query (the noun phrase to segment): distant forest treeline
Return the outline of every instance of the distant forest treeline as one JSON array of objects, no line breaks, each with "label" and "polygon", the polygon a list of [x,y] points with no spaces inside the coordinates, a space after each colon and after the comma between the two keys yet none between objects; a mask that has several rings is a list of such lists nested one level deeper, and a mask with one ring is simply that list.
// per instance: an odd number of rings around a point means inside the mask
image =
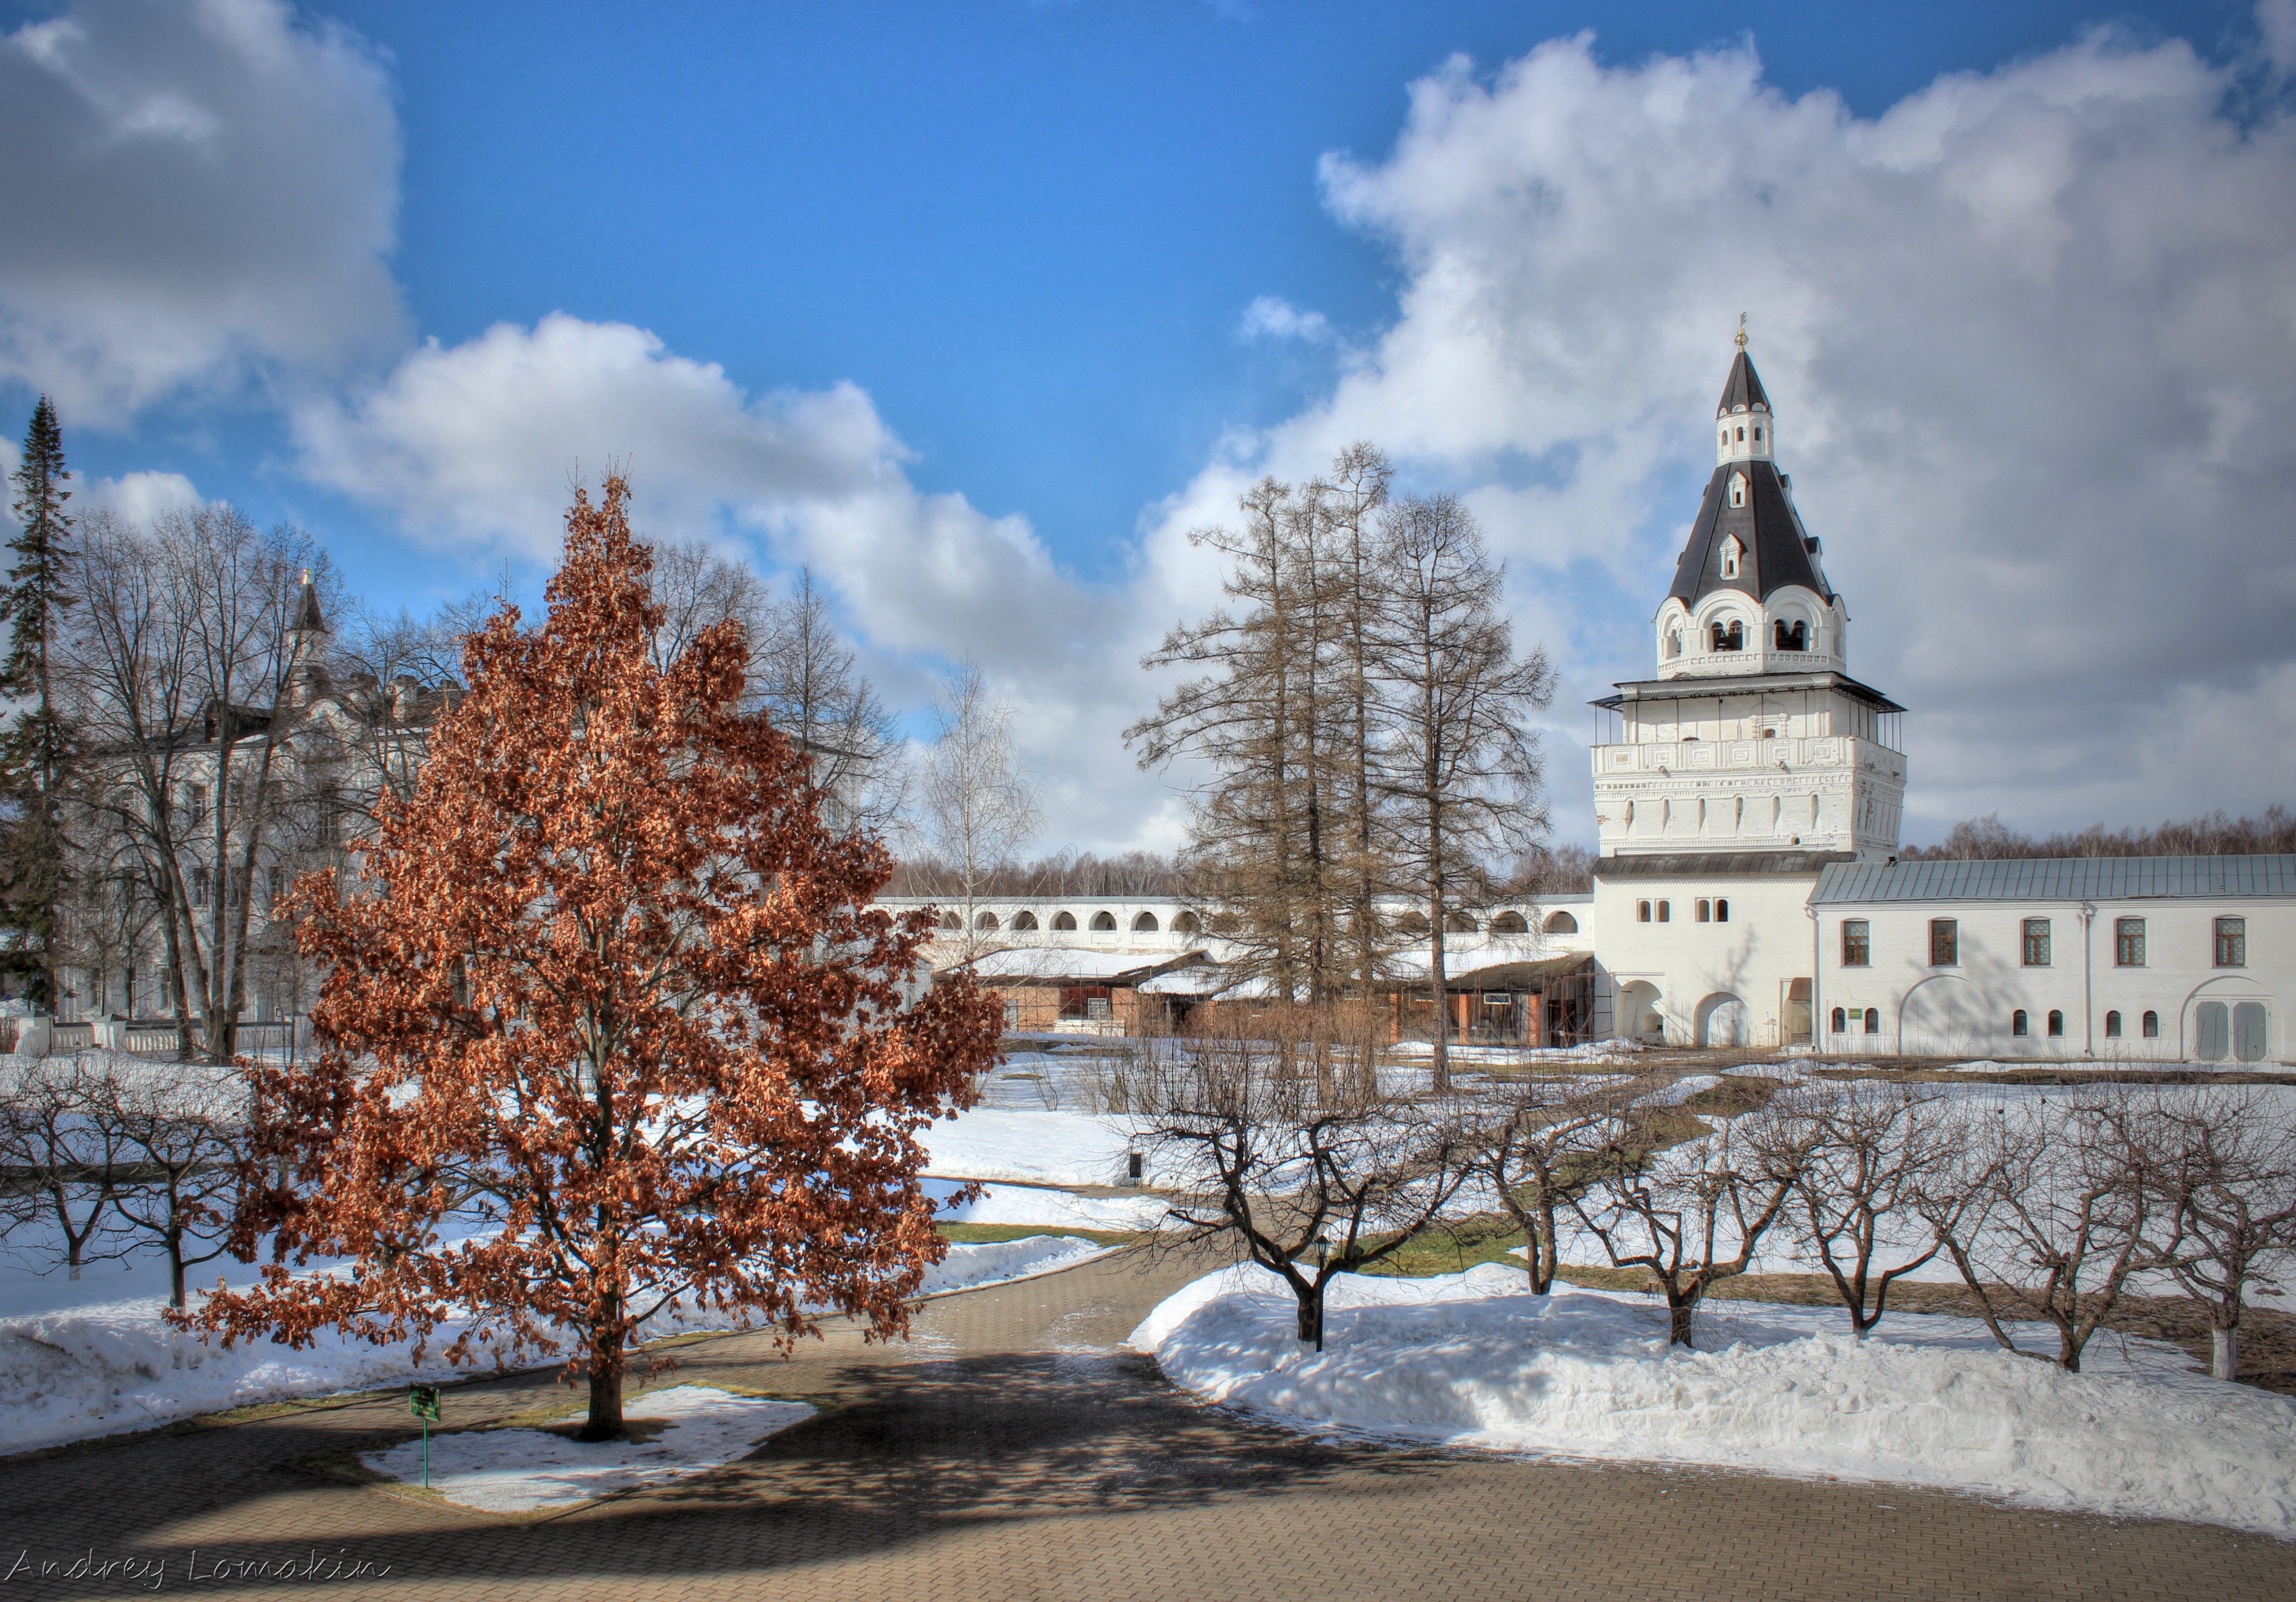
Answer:
[{"label": "distant forest treeline", "polygon": [[2275,803],[2259,818],[2233,818],[2221,810],[2185,822],[2165,822],[2152,829],[2107,830],[2100,823],[2078,832],[2036,837],[2008,828],[1995,813],[1956,825],[1939,846],[1903,848],[1898,854],[1902,860],[1942,860],[2196,855],[2210,856],[2296,852],[2296,816],[2284,805]]}]

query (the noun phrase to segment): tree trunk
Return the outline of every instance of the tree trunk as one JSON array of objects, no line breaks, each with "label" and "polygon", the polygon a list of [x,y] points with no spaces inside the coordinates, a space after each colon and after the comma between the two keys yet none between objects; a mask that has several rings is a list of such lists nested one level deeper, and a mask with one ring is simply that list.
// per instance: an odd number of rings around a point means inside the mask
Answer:
[{"label": "tree trunk", "polygon": [[1693,1297],[1669,1305],[1669,1343],[1694,1350],[1693,1320],[1696,1301]]},{"label": "tree trunk", "polygon": [[1300,1298],[1298,1307],[1298,1338],[1302,1345],[1316,1345],[1321,1340],[1323,1309],[1323,1288],[1320,1285]]},{"label": "tree trunk", "polygon": [[618,1344],[610,1351],[604,1335],[594,1341],[588,1385],[588,1411],[585,1425],[576,1438],[587,1443],[624,1439],[627,1434],[623,1411],[624,1363]]},{"label": "tree trunk", "polygon": [[2219,1380],[2231,1381],[2237,1377],[2237,1344],[2238,1330],[2236,1325],[2212,1327],[2210,1351],[2212,1376]]}]

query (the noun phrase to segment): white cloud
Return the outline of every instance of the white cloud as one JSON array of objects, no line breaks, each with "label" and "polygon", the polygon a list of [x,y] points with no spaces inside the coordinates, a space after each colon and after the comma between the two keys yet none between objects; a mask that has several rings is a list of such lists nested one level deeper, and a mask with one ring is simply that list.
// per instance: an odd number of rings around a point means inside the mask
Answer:
[{"label": "white cloud", "polygon": [[231,383],[250,369],[340,371],[342,363],[393,348],[404,335],[399,295],[385,262],[394,242],[399,137],[385,76],[366,48],[339,27],[299,27],[280,0],[77,0],[58,18],[25,24],[0,40],[0,140],[15,178],[0,217],[0,374],[54,395],[69,425],[119,423],[145,403],[186,385]]},{"label": "white cloud", "polygon": [[[1590,557],[1633,597],[1575,645],[1550,637],[1575,695],[1649,669],[1641,624],[1661,596],[1710,457],[1705,428],[1741,309],[1783,423],[1781,457],[1856,618],[1853,669],[1906,702],[1916,831],[1992,805],[2036,825],[2259,806],[2286,795],[2296,769],[2284,743],[2195,761],[2189,729],[2268,728],[2296,652],[2287,489],[2296,467],[2296,127],[2284,113],[2241,127],[2222,109],[2232,78],[2176,41],[2142,51],[2100,34],[1994,73],[1947,77],[1869,121],[1825,92],[1789,100],[1767,86],[1749,49],[1604,68],[1586,39],[1553,41],[1485,79],[1458,61],[1414,86],[1409,120],[1386,160],[1324,164],[1333,212],[1390,242],[1407,274],[1397,320],[1318,405],[1212,469],[1174,505],[1177,524],[1216,515],[1243,465],[1296,476],[1357,437],[1384,441],[1406,472],[1464,489],[1528,587],[1548,592]],[[1585,812],[1581,761],[1557,748],[1554,798],[1566,825]],[[1557,712],[1565,740],[1585,738],[1577,716]]]},{"label": "white cloud", "polygon": [[1240,334],[1247,341],[1296,341],[1314,344],[1326,343],[1333,337],[1328,320],[1322,312],[1300,309],[1280,297],[1264,295],[1254,299],[1246,308],[1240,324]]},{"label": "white cloud", "polygon": [[87,481],[76,491],[76,512],[107,511],[127,523],[149,526],[163,513],[175,508],[204,505],[204,498],[188,478],[173,472],[144,471],[127,473],[116,478],[97,478]]},{"label": "white cloud", "polygon": [[[1026,522],[915,489],[900,444],[858,389],[758,396],[637,329],[559,316],[414,352],[373,393],[298,413],[304,468],[437,541],[553,552],[570,478],[627,461],[651,533],[758,538],[780,563],[811,563],[890,681],[969,653],[1016,702],[1021,736],[1045,778],[1050,842],[1169,841],[1178,813],[1168,787],[1136,771],[1118,735],[1165,687],[1135,665],[1164,628],[1215,603],[1218,574],[1185,530],[1233,516],[1235,496],[1261,472],[1302,477],[1357,438],[1384,443],[1409,481],[1461,491],[1511,562],[1520,638],[1546,641],[1565,675],[1548,746],[1562,837],[1588,836],[1581,702],[1613,678],[1647,673],[1646,629],[1708,465],[1706,426],[1742,309],[1783,423],[1782,460],[1856,618],[1853,670],[1908,703],[1915,835],[1994,808],[2031,827],[2255,807],[2288,794],[2296,587],[2284,485],[2296,480],[2296,132],[2281,115],[2238,126],[2222,110],[2234,78],[2174,42],[2140,52],[2101,35],[1993,73],[1947,77],[1872,120],[1852,117],[1833,94],[1779,95],[1747,49],[1603,68],[1585,39],[1554,42],[1485,78],[1459,62],[1413,86],[1411,115],[1387,160],[1324,166],[1333,213],[1390,241],[1405,273],[1396,321],[1349,361],[1327,399],[1275,428],[1229,439],[1195,479],[1147,513],[1123,580],[1088,586],[1060,569]],[[1328,325],[1270,296],[1245,316],[1249,337],[1329,337]]]}]

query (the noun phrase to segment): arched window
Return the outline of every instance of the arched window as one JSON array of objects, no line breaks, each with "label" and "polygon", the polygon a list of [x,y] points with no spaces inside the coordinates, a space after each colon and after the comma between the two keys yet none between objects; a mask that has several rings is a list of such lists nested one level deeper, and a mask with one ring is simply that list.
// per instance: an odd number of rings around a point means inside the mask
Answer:
[{"label": "arched window", "polygon": [[1578,932],[1578,925],[1573,915],[1566,911],[1557,910],[1548,916],[1543,926],[1545,932],[1550,934]]},{"label": "arched window", "polygon": [[962,922],[955,912],[947,912],[942,917],[940,926],[943,930],[962,930]]},{"label": "arched window", "polygon": [[1710,629],[1710,649],[1715,652],[1739,652],[1744,649],[1743,621],[1733,619],[1726,624],[1720,620],[1714,621]]},{"label": "arched window", "polygon": [[2017,1009],[2013,1012],[2011,1025],[2012,1036],[2027,1036],[2030,1032],[2028,1013],[2023,1009]]},{"label": "arched window", "polygon": [[[1733,474],[1729,489],[1729,505],[1735,509],[1746,505],[1746,480],[1742,474]],[[1740,435],[1742,440],[1742,429]]]},{"label": "arched window", "polygon": [[1451,933],[1470,933],[1478,932],[1478,925],[1472,916],[1463,912],[1454,911],[1447,916],[1445,926],[1446,932]]},{"label": "arched window", "polygon": [[1880,1031],[1880,1015],[1877,1008],[1868,1007],[1865,1014],[1865,1030],[1867,1034],[1878,1034]]},{"label": "arched window", "polygon": [[1089,928],[1096,932],[1113,932],[1117,927],[1116,920],[1111,912],[1103,910],[1095,914]]},{"label": "arched window", "polygon": [[2121,1014],[2116,1010],[2108,1010],[2104,1019],[2104,1033],[2108,1039],[2117,1039],[2122,1037],[2122,1022]]},{"label": "arched window", "polygon": [[1696,900],[1694,908],[1694,921],[1700,923],[1710,922],[1711,914],[1711,903],[1708,899],[1701,898]]},{"label": "arched window", "polygon": [[1016,932],[1036,932],[1039,926],[1037,918],[1032,911],[1024,910],[1016,914],[1012,921],[1012,928]]},{"label": "arched window", "polygon": [[1664,649],[1665,656],[1669,660],[1678,657],[1681,651],[1681,636],[1678,630],[1670,628],[1665,636]]},{"label": "arched window", "polygon": [[1790,626],[1788,620],[1782,619],[1776,620],[1775,629],[1775,644],[1777,651],[1805,652],[1808,648],[1807,623],[1802,620],[1793,620]]},{"label": "arched window", "polygon": [[2148,1010],[2143,1014],[2141,1021],[2141,1029],[2143,1039],[2158,1039],[2160,1034],[2159,1016],[2156,1012]]},{"label": "arched window", "polygon": [[1762,439],[1762,430],[1759,425],[1756,425],[1753,433],[1754,440],[1758,444]]},{"label": "arched window", "polygon": [[1746,431],[1744,426],[1741,425],[1736,430],[1736,439],[1740,441],[1743,441],[1746,437]]},{"label": "arched window", "polygon": [[1742,545],[1734,538],[1725,543],[1722,551],[1720,563],[1720,576],[1725,579],[1736,579],[1739,575],[1740,561],[1743,549]]},{"label": "arched window", "polygon": [[1423,913],[1414,909],[1405,913],[1398,922],[1398,928],[1405,933],[1414,936],[1425,935],[1431,926]]},{"label": "arched window", "polygon": [[1201,932],[1201,924],[1197,915],[1191,911],[1183,911],[1175,916],[1173,926],[1174,932],[1192,935]]},{"label": "arched window", "polygon": [[2050,1038],[2062,1038],[2064,1033],[2064,1016],[2061,1010],[2052,1009],[2047,1015],[2047,1033]]},{"label": "arched window", "polygon": [[1726,899],[1718,899],[1714,901],[1714,921],[1718,923],[1726,923],[1730,920],[1729,904]]},{"label": "arched window", "polygon": [[1652,922],[1652,903],[1646,900],[1638,901],[1636,905],[1636,921],[1643,923]]},{"label": "arched window", "polygon": [[1062,911],[1055,916],[1052,926],[1054,931],[1075,931],[1078,926],[1074,915],[1067,911]]},{"label": "arched window", "polygon": [[1658,922],[1666,923],[1670,921],[1670,900],[1661,900],[1656,903],[1656,917]]},{"label": "arched window", "polygon": [[1131,925],[1134,932],[1144,932],[1157,931],[1160,927],[1159,921],[1153,913],[1144,910],[1134,918]]},{"label": "arched window", "polygon": [[1490,933],[1501,935],[1521,935],[1529,932],[1528,922],[1521,914],[1511,910],[1502,912],[1495,916],[1490,924]]},{"label": "arched window", "polygon": [[996,931],[1000,927],[999,920],[993,912],[984,910],[977,915],[974,926],[977,931],[986,932]]},{"label": "arched window", "polygon": [[1832,1032],[1839,1034],[1846,1031],[1846,1015],[1843,1008],[1838,1006],[1833,1009],[1831,1019]]}]

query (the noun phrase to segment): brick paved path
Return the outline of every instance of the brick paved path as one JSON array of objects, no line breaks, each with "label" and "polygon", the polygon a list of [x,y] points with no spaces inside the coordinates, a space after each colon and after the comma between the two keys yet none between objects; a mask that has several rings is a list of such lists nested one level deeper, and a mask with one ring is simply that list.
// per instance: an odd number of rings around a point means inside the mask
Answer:
[{"label": "brick paved path", "polygon": [[[1723,1474],[1532,1463],[1305,1441],[1187,1402],[1116,1345],[1138,1316],[1190,1271],[1117,1258],[1047,1277],[934,1302],[906,1346],[865,1348],[847,1330],[783,1364],[753,1337],[718,1338],[685,1350],[679,1380],[731,1379],[815,1401],[824,1411],[750,1458],[709,1475],[537,1521],[495,1518],[332,1479],[302,1464],[405,1433],[400,1401],[337,1406],[238,1425],[0,1462],[0,1571],[26,1550],[35,1567],[0,1580],[0,1598],[153,1595],[148,1565],[166,1565],[160,1594],[426,1599],[835,1598],[839,1602],[1126,1602],[1132,1598],[1349,1602],[1355,1598],[2296,1598],[2296,1547],[2202,1526],[2105,1522],[2008,1510],[1948,1495]],[[554,1394],[545,1379],[523,1376],[449,1391],[449,1425],[519,1411]],[[373,1567],[360,1581],[234,1581],[235,1565],[308,1560]],[[37,1565],[88,1558],[117,1565],[110,1580],[41,1579]]]}]

